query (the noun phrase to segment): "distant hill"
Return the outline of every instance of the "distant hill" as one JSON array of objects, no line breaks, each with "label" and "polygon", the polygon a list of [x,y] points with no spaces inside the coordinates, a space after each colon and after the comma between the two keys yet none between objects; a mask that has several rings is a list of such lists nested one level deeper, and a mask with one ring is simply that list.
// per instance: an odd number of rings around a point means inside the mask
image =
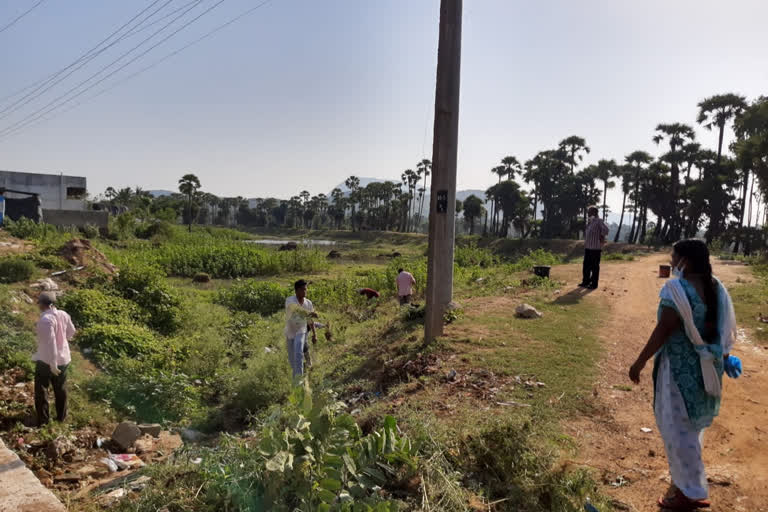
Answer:
[{"label": "distant hill", "polygon": [[149,190],[151,191],[147,191],[154,197],[163,197],[171,195],[175,193],[176,192],[165,190]]}]

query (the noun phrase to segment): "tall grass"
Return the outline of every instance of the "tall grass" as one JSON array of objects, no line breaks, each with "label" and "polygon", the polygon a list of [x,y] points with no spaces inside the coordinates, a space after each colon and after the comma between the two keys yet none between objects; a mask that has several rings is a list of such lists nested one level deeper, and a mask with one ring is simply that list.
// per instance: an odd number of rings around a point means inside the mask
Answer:
[{"label": "tall grass", "polygon": [[135,241],[122,251],[109,251],[110,255],[119,265],[129,263],[139,263],[160,266],[169,276],[191,277],[199,273],[206,273],[215,278],[229,278],[262,276],[293,272],[317,272],[328,267],[327,259],[317,250],[279,251],[256,247],[240,241],[209,237],[192,236],[159,244]]}]

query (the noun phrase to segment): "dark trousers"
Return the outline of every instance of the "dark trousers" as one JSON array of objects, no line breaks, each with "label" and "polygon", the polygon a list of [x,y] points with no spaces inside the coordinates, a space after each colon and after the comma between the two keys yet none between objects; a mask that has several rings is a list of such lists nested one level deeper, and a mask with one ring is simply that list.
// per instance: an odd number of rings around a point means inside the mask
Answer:
[{"label": "dark trousers", "polygon": [[49,365],[38,361],[36,364],[34,385],[35,393],[35,408],[39,425],[44,425],[48,423],[50,419],[48,396],[48,387],[52,385],[54,391],[57,420],[61,422],[65,420],[68,412],[67,405],[67,390],[66,385],[68,365],[63,365],[58,367],[61,373],[56,377],[51,373]]},{"label": "dark trousers", "polygon": [[589,286],[597,287],[599,282],[601,250],[585,249],[585,252],[583,266],[583,277],[582,284]]}]

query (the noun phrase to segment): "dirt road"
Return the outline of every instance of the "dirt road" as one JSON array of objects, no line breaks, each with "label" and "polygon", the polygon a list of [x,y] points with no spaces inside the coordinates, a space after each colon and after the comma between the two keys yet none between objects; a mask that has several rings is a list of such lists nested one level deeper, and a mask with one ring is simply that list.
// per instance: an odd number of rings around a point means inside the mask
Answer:
[{"label": "dirt road", "polygon": [[[578,458],[572,462],[595,468],[602,472],[606,493],[616,499],[620,509],[642,512],[658,510],[656,500],[667,489],[669,477],[664,450],[653,416],[651,364],[644,370],[639,387],[631,384],[627,376],[628,369],[647,340],[655,324],[658,293],[665,280],[657,278],[659,264],[668,262],[668,256],[659,254],[628,262],[602,264],[601,287],[580,300],[598,301],[607,305],[610,312],[599,332],[607,352],[599,365],[599,379],[594,386],[599,410],[591,417],[569,420],[564,429],[577,440],[580,447]],[[768,355],[768,350],[750,343],[750,332],[745,332],[733,352],[743,360],[745,371],[739,380],[724,379],[724,396],[720,415],[704,435],[705,462],[711,483],[710,490],[713,511],[768,511]],[[736,285],[736,280],[752,281],[749,267],[715,264],[715,273],[729,287]],[[580,276],[580,267],[558,267],[556,278],[576,284]],[[640,428],[651,428],[651,433],[643,433]]]}]

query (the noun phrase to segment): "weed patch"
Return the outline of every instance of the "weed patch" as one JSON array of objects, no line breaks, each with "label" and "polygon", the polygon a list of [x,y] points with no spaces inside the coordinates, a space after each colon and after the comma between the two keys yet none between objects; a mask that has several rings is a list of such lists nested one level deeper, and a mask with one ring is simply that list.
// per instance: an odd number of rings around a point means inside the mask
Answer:
[{"label": "weed patch", "polygon": [[35,264],[21,257],[8,257],[6,258],[0,259],[0,282],[5,283],[14,283],[28,280],[35,274],[36,270]]}]

